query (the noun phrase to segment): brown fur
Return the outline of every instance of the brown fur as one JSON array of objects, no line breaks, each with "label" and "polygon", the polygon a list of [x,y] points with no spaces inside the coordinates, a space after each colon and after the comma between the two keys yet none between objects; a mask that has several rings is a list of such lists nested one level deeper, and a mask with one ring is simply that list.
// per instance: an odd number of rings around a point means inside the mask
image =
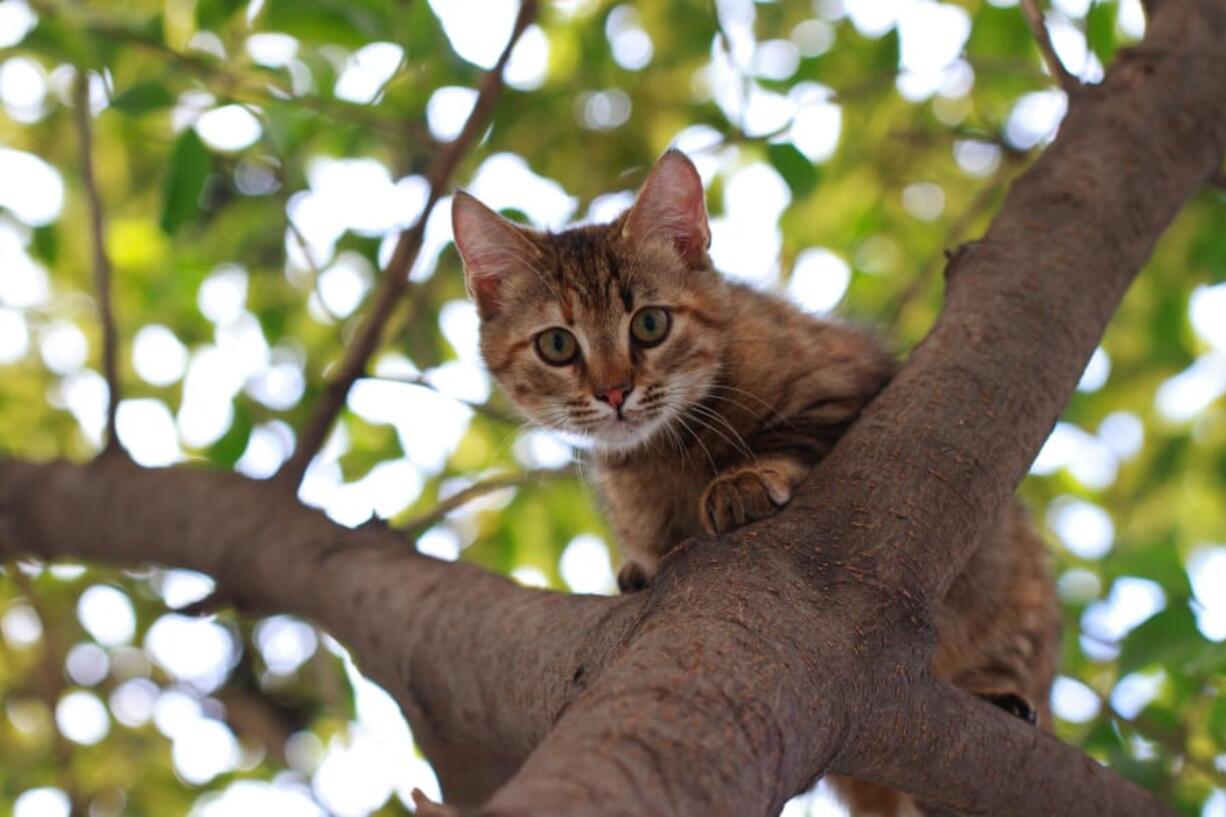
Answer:
[{"label": "brown fur", "polygon": [[[871,334],[847,324],[806,314],[784,299],[724,279],[709,264],[701,185],[687,159],[671,151],[657,164],[633,208],[610,225],[576,227],[553,235],[517,228],[460,193],[453,211],[457,241],[482,318],[481,347],[491,372],[518,407],[542,425],[590,437],[595,443],[594,468],[608,519],[628,560],[619,578],[624,590],[649,582],[664,554],[683,540],[704,532],[719,533],[773,513],[893,374],[894,362]],[[984,697],[1014,695],[1036,708],[1040,725],[1049,724],[1047,701],[1058,649],[1058,618],[1041,542],[1017,505],[1010,505],[980,545],[939,612],[935,673]],[[908,797],[871,784],[836,779],[836,785],[858,815],[893,815],[915,810]],[[630,319],[645,305],[670,309],[672,328],[661,344],[646,349],[631,338]],[[564,328],[577,338],[581,354],[567,366],[551,366],[537,353],[535,335],[552,327]],[[610,384],[632,385],[622,413],[600,396]]]}]

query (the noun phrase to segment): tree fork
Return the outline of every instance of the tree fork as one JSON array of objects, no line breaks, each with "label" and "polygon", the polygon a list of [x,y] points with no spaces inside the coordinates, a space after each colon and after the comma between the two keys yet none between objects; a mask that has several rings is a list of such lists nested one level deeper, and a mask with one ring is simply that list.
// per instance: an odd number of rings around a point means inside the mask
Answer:
[{"label": "tree fork", "polygon": [[1167,814],[1154,799],[1078,752],[930,677],[931,611],[1046,437],[1127,286],[1178,209],[1208,179],[1226,153],[1226,6],[1214,0],[1163,0],[1141,47],[1123,54],[1102,85],[1084,89],[1074,101],[1059,138],[1013,187],[987,234],[959,256],[943,313],[927,339],[781,514],[717,540],[690,541],[670,554],[650,591],[609,600],[529,590],[468,565],[443,563],[407,552],[396,533],[376,527],[343,530],[275,488],[228,473],[181,469],[150,470],[107,459],[85,466],[0,461],[0,547],[16,553],[181,565],[209,572],[230,597],[312,617],[352,647],[361,666],[399,700],[451,799],[482,815],[768,814],[824,772],[845,773],[912,791],[943,810],[996,814]]}]

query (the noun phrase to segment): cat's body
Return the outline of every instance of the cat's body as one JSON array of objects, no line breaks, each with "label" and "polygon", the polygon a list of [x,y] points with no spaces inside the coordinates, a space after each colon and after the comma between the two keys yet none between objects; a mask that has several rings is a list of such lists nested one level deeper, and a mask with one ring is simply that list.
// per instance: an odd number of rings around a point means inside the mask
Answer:
[{"label": "cat's body", "polygon": [[[816,319],[782,298],[721,279],[715,287],[712,316],[724,329],[718,369],[704,396],[676,415],[675,428],[632,450],[595,451],[593,462],[607,517],[627,558],[648,576],[655,573],[660,558],[679,541],[705,533],[719,533],[764,515],[786,503],[791,490],[828,451],[867,400],[878,392],[893,371],[893,362],[871,335],[849,325]],[[638,584],[625,576],[622,584]]]},{"label": "cat's body", "polygon": [[[686,538],[728,530],[775,512],[890,377],[895,365],[876,338],[858,328],[808,315],[783,299],[727,281],[712,268],[705,249],[709,240],[701,181],[684,155],[669,151],[654,168],[634,206],[613,223],[545,234],[516,227],[465,194],[457,194],[452,217],[470,288],[482,317],[481,346],[490,371],[520,409],[547,427],[587,436],[595,443],[594,465],[607,515],[628,560],[618,579],[625,591],[648,583],[662,556]],[[1049,721],[1047,698],[1055,668],[1059,620],[1041,541],[1013,502],[979,546],[939,610],[934,673],[1042,725]],[[857,815],[894,815],[913,808],[908,799],[887,789],[851,781],[837,783]]]}]

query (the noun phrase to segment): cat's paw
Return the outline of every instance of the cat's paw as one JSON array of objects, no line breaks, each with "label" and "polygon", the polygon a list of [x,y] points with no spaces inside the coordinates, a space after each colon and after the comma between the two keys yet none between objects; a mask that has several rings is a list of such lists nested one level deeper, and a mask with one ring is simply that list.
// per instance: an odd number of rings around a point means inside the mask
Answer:
[{"label": "cat's paw", "polygon": [[624,594],[635,592],[646,589],[650,585],[650,580],[645,568],[636,562],[627,560],[618,571],[617,580],[619,591]]},{"label": "cat's paw", "polygon": [[702,523],[708,534],[721,534],[771,514],[788,502],[797,479],[796,468],[790,464],[756,463],[724,471],[707,486],[700,501]]}]

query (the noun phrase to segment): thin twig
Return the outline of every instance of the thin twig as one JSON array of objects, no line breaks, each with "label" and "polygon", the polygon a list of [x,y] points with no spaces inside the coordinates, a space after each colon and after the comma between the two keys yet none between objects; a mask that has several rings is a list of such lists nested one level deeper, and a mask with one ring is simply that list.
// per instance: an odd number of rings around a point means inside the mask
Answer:
[{"label": "thin twig", "polygon": [[411,138],[426,148],[436,146],[436,141],[425,126],[417,123],[406,125],[378,115],[370,106],[315,94],[295,94],[266,78],[251,79],[228,69],[210,57],[180,51],[136,29],[106,18],[85,16],[79,10],[62,8],[59,3],[35,0],[31,4],[40,14],[62,18],[71,15],[74,21],[95,35],[127,43],[162,55],[204,82],[213,82],[222,87],[209,88],[238,101],[245,95],[259,104],[292,104],[336,120],[352,122],[383,133],[390,137],[403,138],[407,129]]},{"label": "thin twig", "polygon": [[1156,723],[1142,712],[1131,718],[1123,715],[1111,704],[1109,697],[1100,694],[1099,698],[1107,715],[1121,724],[1130,727],[1143,739],[1159,745],[1169,753],[1180,758],[1186,765],[1206,777],[1217,787],[1226,789],[1226,774],[1215,766],[1212,761],[1199,758],[1190,753],[1184,739],[1179,735]]},{"label": "thin twig", "polygon": [[1071,97],[1081,88],[1081,81],[1068,71],[1056,52],[1037,0],[1021,0],[1020,5],[1049,72],[1063,90]]},{"label": "thin twig", "polygon": [[[1001,168],[996,172],[990,183],[977,192],[969,205],[950,226],[947,235],[947,243],[959,246],[976,219],[982,216],[989,203],[998,195],[1008,180],[1008,164],[1003,162]],[[903,312],[925,288],[942,262],[948,260],[948,250],[931,257],[885,311],[881,319],[884,326],[896,326]]]},{"label": "thin twig", "polygon": [[560,468],[543,468],[495,477],[480,481],[440,501],[428,511],[406,522],[401,529],[408,538],[415,539],[423,532],[443,520],[448,514],[481,497],[500,490],[526,485],[533,485],[548,481],[569,478],[575,476],[577,472],[573,465]]},{"label": "thin twig", "polygon": [[709,3],[709,9],[714,21],[720,49],[725,55],[729,65],[737,75],[738,81],[739,106],[737,128],[739,133],[744,134],[745,130],[748,102],[752,80],[746,71],[739,65],[733,52],[732,40],[727,31],[719,12],[719,4],[714,0]]},{"label": "thin twig", "polygon": [[407,52],[403,52],[396,67],[393,71],[378,87],[375,92],[371,97],[372,102],[377,104],[383,97],[388,87],[405,73],[409,65]]},{"label": "thin twig", "polygon": [[324,313],[335,323],[339,323],[344,319],[331,310],[320,292],[320,284],[322,272],[306,237],[287,210],[286,221],[288,230],[294,239],[312,276],[311,285],[312,292]]},{"label": "thin twig", "polygon": [[106,253],[104,215],[93,164],[89,77],[85,69],[78,67],[74,82],[74,114],[78,131],[80,174],[88,199],[96,295],[101,324],[103,345],[103,370],[108,389],[108,401],[106,417],[106,438],[102,454],[123,451],[116,430],[117,411],[121,396],[117,357],[117,336],[111,294],[111,266]]},{"label": "thin twig", "polygon": [[319,450],[343,406],[353,383],[363,374],[381,339],[385,326],[401,296],[409,286],[409,273],[421,249],[426,225],[435,206],[446,190],[457,165],[468,149],[485,130],[490,115],[503,86],[503,71],[519,38],[536,16],[536,0],[523,0],[511,36],[496,64],[483,78],[475,104],[460,134],[442,147],[425,174],[431,188],[425,206],[413,225],[401,232],[392,256],[383,273],[370,310],[364,317],[338,368],[300,434],[294,453],[273,478],[291,490],[296,489],[310,461]]}]

